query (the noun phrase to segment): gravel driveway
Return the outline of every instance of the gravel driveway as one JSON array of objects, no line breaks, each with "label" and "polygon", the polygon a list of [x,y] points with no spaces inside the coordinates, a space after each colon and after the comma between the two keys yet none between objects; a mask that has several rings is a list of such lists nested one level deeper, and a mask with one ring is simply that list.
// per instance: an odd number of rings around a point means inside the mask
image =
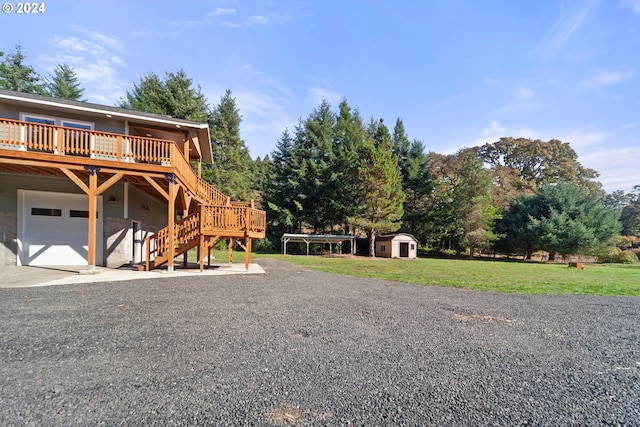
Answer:
[{"label": "gravel driveway", "polygon": [[340,276],[306,270],[285,262],[259,259],[267,275],[196,277],[0,290],[0,426],[141,425],[248,425],[407,426],[556,425],[561,426],[640,425],[640,298],[573,296],[525,296],[421,286]]}]

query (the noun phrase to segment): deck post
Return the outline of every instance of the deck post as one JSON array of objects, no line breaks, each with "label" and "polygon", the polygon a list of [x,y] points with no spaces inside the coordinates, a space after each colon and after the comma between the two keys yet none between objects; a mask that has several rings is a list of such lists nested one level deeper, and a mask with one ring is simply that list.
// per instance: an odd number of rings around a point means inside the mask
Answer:
[{"label": "deck post", "polygon": [[168,244],[168,251],[167,268],[168,272],[174,272],[175,244],[175,200],[176,196],[175,179],[175,174],[165,174],[169,182],[168,218],[168,227],[169,231]]},{"label": "deck post", "polygon": [[252,243],[252,239],[248,237],[246,238],[245,257],[245,270],[247,271],[249,270],[249,266],[251,262],[251,251],[252,251],[251,247]]},{"label": "deck post", "polygon": [[96,266],[96,256],[97,234],[97,173],[100,169],[97,167],[88,168],[89,172],[89,189],[88,196],[89,200],[88,225],[88,271],[94,271]]},{"label": "deck post", "polygon": [[230,265],[233,261],[232,258],[233,242],[233,238],[229,238],[228,241],[228,263],[230,263]]}]

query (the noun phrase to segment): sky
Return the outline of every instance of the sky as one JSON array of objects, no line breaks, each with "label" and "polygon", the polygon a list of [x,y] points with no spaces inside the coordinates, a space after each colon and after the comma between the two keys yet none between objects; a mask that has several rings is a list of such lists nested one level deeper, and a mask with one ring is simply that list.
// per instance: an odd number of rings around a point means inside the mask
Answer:
[{"label": "sky", "polygon": [[140,78],[153,72],[160,76],[183,69],[214,107],[229,88],[242,115],[241,134],[253,158],[270,154],[285,129],[291,130],[325,99],[336,109],[343,98],[366,119],[381,117],[390,128],[401,117],[409,138],[423,141],[427,151],[448,154],[509,136],[568,142],[577,153],[580,164],[600,172],[599,180],[607,192],[631,190],[640,180],[640,0],[300,0],[86,1],[48,0],[39,13],[17,14],[18,2],[4,2],[0,16],[0,51],[10,52],[19,44],[27,55],[25,62],[47,77],[64,60],[76,70],[87,101],[109,105],[117,103]]}]

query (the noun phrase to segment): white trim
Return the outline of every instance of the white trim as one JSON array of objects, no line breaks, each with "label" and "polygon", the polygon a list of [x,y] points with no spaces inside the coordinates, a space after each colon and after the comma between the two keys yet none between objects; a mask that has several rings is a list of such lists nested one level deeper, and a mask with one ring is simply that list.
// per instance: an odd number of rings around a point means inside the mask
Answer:
[{"label": "white trim", "polygon": [[110,110],[106,110],[92,107],[86,107],[68,104],[63,104],[53,101],[29,98],[4,94],[0,94],[0,98],[21,102],[25,102],[35,104],[46,106],[91,113],[103,115],[105,116],[110,115],[113,117],[119,117],[124,119],[129,118],[139,121],[144,121],[157,123],[170,124],[175,127],[177,125],[200,129],[208,129],[208,123],[186,123],[182,121],[174,121],[169,118],[165,119],[138,115],[131,113],[119,112]]},{"label": "white trim", "polygon": [[32,118],[44,120],[50,120],[54,122],[54,125],[60,126],[64,126],[63,122],[82,125],[91,127],[89,130],[95,130],[95,122],[88,122],[72,119],[68,119],[63,117],[53,116],[48,116],[26,112],[19,112],[21,121],[29,122],[28,118]]}]

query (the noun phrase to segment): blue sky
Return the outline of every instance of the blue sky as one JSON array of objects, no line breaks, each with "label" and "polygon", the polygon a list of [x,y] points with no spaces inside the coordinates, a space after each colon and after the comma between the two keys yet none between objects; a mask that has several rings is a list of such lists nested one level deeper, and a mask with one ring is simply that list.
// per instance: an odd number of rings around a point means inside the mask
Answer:
[{"label": "blue sky", "polygon": [[254,158],[270,153],[285,128],[291,129],[325,98],[335,107],[344,98],[365,117],[384,118],[390,128],[400,116],[410,138],[422,140],[429,151],[452,153],[461,148],[496,141],[503,136],[561,140],[571,144],[583,165],[598,170],[606,191],[629,190],[640,181],[640,0],[502,0],[362,1],[338,0],[306,1],[270,0],[152,1],[81,1],[45,0],[45,13],[27,15],[14,12],[0,14],[0,50],[8,51],[21,44],[30,63],[46,76],[58,62],[67,61],[76,69],[89,101],[113,105],[141,76],[153,72],[160,75],[183,68],[214,106],[227,88],[231,89],[243,118],[241,134]]}]

